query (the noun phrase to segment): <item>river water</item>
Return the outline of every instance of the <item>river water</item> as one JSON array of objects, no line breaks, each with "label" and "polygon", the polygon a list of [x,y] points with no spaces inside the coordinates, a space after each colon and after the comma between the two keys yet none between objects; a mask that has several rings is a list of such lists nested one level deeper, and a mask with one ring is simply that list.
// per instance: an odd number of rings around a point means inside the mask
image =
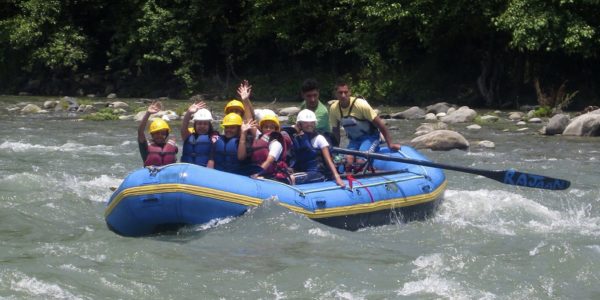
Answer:
[{"label": "river water", "polygon": [[[0,298],[69,299],[125,298],[146,299],[400,299],[600,299],[600,188],[597,183],[600,173],[600,138],[546,137],[534,134],[536,127],[519,133],[511,124],[487,126],[478,131],[469,131],[462,125],[452,127],[473,142],[486,139],[496,143],[495,150],[471,147],[470,151],[424,152],[434,161],[464,166],[494,169],[511,168],[570,180],[573,184],[568,191],[550,191],[509,186],[481,177],[450,171],[446,172],[449,182],[444,201],[434,217],[425,221],[391,225],[351,232],[328,227],[291,212],[270,201],[241,217],[181,230],[179,234],[144,238],[124,238],[108,230],[103,219],[104,204],[111,194],[109,187],[118,185],[123,177],[141,164],[136,141],[136,123],[132,121],[93,122],[50,115],[23,116],[10,115],[2,108],[0,123]],[[411,138],[418,121],[391,121],[394,137],[405,142]]]}]

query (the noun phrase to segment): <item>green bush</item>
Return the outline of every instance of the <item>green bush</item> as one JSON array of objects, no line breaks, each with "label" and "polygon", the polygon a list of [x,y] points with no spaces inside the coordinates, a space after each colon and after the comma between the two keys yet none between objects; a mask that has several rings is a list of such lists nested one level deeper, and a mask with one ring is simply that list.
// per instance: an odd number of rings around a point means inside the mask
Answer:
[{"label": "green bush", "polygon": [[186,102],[184,103],[179,103],[175,109],[175,111],[178,116],[182,116],[186,113],[188,108],[190,105],[190,104]]},{"label": "green bush", "polygon": [[552,108],[548,106],[542,106],[540,107],[534,111],[534,117],[550,117],[552,114]]},{"label": "green bush", "polygon": [[117,120],[119,119],[119,115],[115,114],[112,108],[104,108],[99,111],[100,112],[90,114],[83,117],[85,120],[98,121],[102,121]]}]

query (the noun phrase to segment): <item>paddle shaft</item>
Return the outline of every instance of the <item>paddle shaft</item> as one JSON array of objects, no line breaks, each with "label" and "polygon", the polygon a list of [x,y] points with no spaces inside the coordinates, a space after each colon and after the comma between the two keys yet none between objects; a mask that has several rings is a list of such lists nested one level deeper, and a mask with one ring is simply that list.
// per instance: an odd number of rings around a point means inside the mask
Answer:
[{"label": "paddle shaft", "polygon": [[487,170],[472,168],[450,165],[427,161],[391,156],[382,154],[351,150],[334,147],[331,151],[339,153],[360,156],[369,159],[374,159],[386,161],[392,161],[443,169],[479,175],[492,179],[505,184],[520,186],[553,190],[564,190],[570,187],[570,181],[545,176],[520,172],[512,169],[506,170]]}]

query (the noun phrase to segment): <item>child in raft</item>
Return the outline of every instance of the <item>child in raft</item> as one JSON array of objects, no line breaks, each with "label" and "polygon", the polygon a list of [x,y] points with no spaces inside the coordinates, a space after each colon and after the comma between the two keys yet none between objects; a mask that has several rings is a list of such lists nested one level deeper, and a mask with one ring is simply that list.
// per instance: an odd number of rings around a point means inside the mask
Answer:
[{"label": "child in raft", "polygon": [[[242,125],[242,129],[238,151],[238,160],[246,160],[249,156],[251,165],[260,167],[250,176],[254,178],[261,177],[283,181],[288,181],[287,166],[284,160],[287,152],[287,146],[291,144],[291,139],[286,143],[284,137],[280,131],[280,124],[278,118],[275,114],[268,114],[263,116],[259,122],[260,130],[256,128],[256,122],[253,120]],[[246,143],[252,143],[248,146]]]},{"label": "child in raft", "polygon": [[[197,101],[189,107],[182,121],[181,134],[182,140],[184,141],[183,150],[181,161],[187,163],[191,163],[210,168],[214,168],[214,161],[212,156],[214,148],[213,144],[218,133],[213,130],[211,121],[213,120],[211,112],[207,109],[205,103],[201,101]],[[190,118],[193,123],[193,128],[189,128]]]},{"label": "child in raft", "polygon": [[292,184],[299,184],[322,181],[326,181],[326,174],[332,176],[338,186],[344,188],[345,184],[338,173],[331,157],[329,150],[329,144],[323,135],[319,134],[315,131],[317,120],[315,113],[308,109],[304,109],[298,113],[296,125],[297,132],[294,136],[293,141],[295,156],[295,162],[293,166],[295,173],[291,175],[291,180]]},{"label": "child in raft", "polygon": [[152,139],[148,142],[145,135],[145,130],[147,122],[150,116],[159,112],[162,108],[162,104],[157,101],[153,101],[149,106],[138,128],[138,143],[141,156],[145,166],[161,166],[174,163],[177,161],[176,156],[178,149],[174,139],[169,139],[170,128],[167,122],[160,118],[155,118],[149,126],[149,131]]},{"label": "child in raft", "polygon": [[240,138],[241,127],[243,123],[242,117],[238,114],[233,112],[225,116],[222,122],[223,134],[215,137],[214,146],[214,168],[222,171],[234,173],[239,173],[242,167],[242,163],[238,158],[238,149]]}]

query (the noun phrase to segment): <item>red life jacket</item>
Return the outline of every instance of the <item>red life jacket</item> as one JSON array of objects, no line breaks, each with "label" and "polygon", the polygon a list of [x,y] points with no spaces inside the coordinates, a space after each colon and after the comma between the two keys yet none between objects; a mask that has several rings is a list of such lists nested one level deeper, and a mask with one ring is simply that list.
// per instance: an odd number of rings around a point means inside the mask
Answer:
[{"label": "red life jacket", "polygon": [[283,148],[285,152],[282,152],[283,161],[287,164],[290,160],[291,150],[293,147],[293,143],[292,139],[289,134],[285,131],[281,131],[280,134],[282,135],[284,142],[282,145],[285,147]]},{"label": "red life jacket", "polygon": [[281,176],[283,174],[276,174],[285,171],[287,175],[287,165],[285,161],[287,153],[287,148],[288,144],[285,140],[284,136],[279,132],[270,132],[272,133],[263,134],[257,139],[253,140],[252,147],[251,161],[255,164],[259,165],[266,161],[268,157],[269,151],[269,143],[275,139],[281,143],[283,149],[281,154],[279,158],[275,161],[265,170],[261,173],[264,177],[271,178],[275,177],[276,178]]},{"label": "red life jacket", "polygon": [[174,163],[177,161],[176,156],[178,149],[173,140],[169,140],[163,147],[161,147],[153,143],[148,143],[148,155],[144,163],[144,166],[161,166]]}]

